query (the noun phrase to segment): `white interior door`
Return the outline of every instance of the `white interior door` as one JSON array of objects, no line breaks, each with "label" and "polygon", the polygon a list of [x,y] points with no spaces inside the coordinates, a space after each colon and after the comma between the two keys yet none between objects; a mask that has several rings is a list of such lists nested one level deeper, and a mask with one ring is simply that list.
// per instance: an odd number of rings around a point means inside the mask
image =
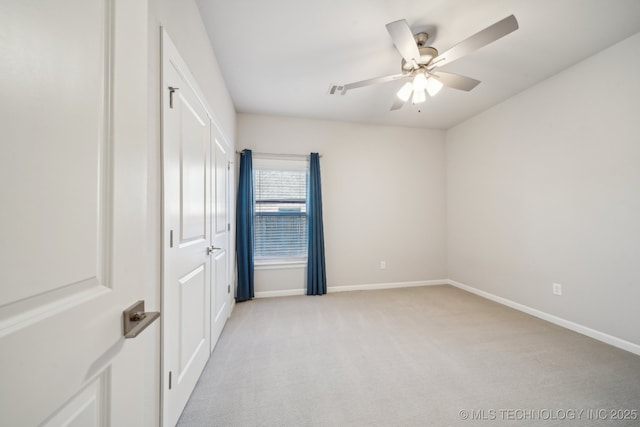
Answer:
[{"label": "white interior door", "polygon": [[163,386],[164,420],[166,427],[175,425],[210,355],[210,334],[212,261],[213,254],[211,225],[212,221],[211,124],[207,110],[199,98],[193,80],[168,36],[164,32],[163,41],[163,103],[163,247]]},{"label": "white interior door", "polygon": [[76,426],[143,425],[144,393],[155,393],[144,388],[142,364],[143,346],[153,345],[153,333],[145,331],[140,338],[124,341],[122,327],[122,311],[137,300],[143,298],[146,206],[146,108],[147,8],[145,0],[4,0],[0,1],[0,126],[3,138],[0,147],[0,345],[0,426]]},{"label": "white interior door", "polygon": [[229,277],[229,239],[230,229],[228,204],[229,204],[228,190],[229,186],[229,156],[226,146],[223,142],[222,137],[213,125],[213,169],[215,177],[215,184],[213,202],[215,206],[212,225],[213,233],[213,245],[215,249],[212,254],[213,262],[211,316],[211,350],[212,352],[225,324],[230,312],[230,297],[231,287]]}]

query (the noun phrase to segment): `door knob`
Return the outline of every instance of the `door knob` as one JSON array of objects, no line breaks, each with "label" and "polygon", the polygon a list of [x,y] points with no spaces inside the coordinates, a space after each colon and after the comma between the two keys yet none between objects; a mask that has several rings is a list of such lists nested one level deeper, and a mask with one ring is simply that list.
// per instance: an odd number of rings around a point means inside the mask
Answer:
[{"label": "door knob", "polygon": [[207,255],[210,255],[216,250],[222,249],[220,248],[212,245],[208,247],[207,246],[206,252],[207,250]]},{"label": "door knob", "polygon": [[134,338],[160,316],[160,312],[145,312],[144,301],[139,301],[134,304],[123,311],[123,333],[126,338]]}]

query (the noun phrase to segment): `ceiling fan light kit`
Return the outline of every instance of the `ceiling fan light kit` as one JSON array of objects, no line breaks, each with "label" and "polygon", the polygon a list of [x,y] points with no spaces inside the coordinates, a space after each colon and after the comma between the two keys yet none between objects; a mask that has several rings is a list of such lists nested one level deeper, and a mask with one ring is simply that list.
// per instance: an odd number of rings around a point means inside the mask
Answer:
[{"label": "ceiling fan light kit", "polygon": [[441,90],[444,85],[441,81],[434,77],[430,77],[427,82],[426,90],[429,94],[431,96],[435,96]]},{"label": "ceiling fan light kit", "polygon": [[418,91],[422,91],[426,90],[427,82],[427,78],[424,73],[417,73],[415,77],[414,76],[413,84],[414,90]]},{"label": "ceiling fan light kit", "polygon": [[422,90],[414,90],[413,94],[412,101],[413,104],[417,104],[425,102],[426,98],[426,93],[424,89],[420,89]]},{"label": "ceiling fan light kit", "polygon": [[397,97],[401,100],[406,102],[411,96],[414,90],[412,82],[406,82],[397,93]]},{"label": "ceiling fan light kit", "polygon": [[431,96],[435,96],[445,86],[458,90],[469,91],[478,85],[480,81],[467,77],[438,70],[438,68],[450,63],[518,29],[518,22],[513,14],[478,32],[440,54],[436,48],[426,45],[429,38],[428,34],[423,32],[413,35],[406,20],[400,20],[389,23],[386,27],[396,48],[402,57],[401,66],[401,73],[366,80],[343,85],[330,85],[329,94],[344,95],[349,90],[370,85],[412,78],[412,82],[406,82],[397,93],[397,100],[393,103],[391,110],[399,109],[407,103],[410,97],[414,105],[425,102],[427,93]]}]

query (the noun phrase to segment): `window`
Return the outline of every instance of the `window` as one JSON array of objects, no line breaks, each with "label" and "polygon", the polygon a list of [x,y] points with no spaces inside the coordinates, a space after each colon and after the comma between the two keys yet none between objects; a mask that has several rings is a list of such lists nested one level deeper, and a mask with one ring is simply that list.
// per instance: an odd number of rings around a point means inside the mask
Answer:
[{"label": "window", "polygon": [[253,158],[253,171],[255,202],[254,220],[255,240],[254,258],[257,262],[281,260],[286,261],[306,260],[307,252],[307,219],[306,196],[308,161],[295,159]]}]

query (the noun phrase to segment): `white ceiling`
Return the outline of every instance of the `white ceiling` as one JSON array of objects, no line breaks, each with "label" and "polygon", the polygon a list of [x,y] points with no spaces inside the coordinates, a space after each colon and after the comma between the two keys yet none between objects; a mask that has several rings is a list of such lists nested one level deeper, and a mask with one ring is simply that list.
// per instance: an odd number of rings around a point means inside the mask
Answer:
[{"label": "white ceiling", "polygon": [[[218,61],[237,112],[443,129],[447,129],[627,37],[640,31],[640,0],[197,0]],[[342,96],[329,96],[328,90],[331,83],[343,84],[400,72],[401,55],[395,50],[384,24],[400,19],[406,19],[414,33],[426,30],[431,36],[429,44],[442,51],[513,13],[519,22],[518,30],[446,66],[441,69],[481,80],[481,84],[469,93],[446,88],[418,108],[410,104],[398,111],[388,111],[402,82],[393,82],[355,89]],[[606,69],[594,70],[594,83],[606,80]]]}]

